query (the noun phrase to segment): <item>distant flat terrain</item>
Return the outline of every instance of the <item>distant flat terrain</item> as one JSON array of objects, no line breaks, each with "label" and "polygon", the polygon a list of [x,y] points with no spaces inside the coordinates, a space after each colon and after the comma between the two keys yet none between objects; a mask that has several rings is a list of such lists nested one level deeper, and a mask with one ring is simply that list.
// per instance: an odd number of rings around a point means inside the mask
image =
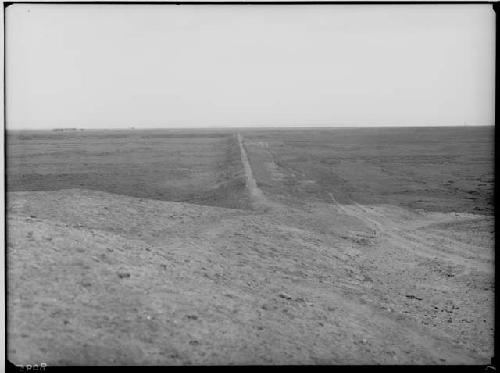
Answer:
[{"label": "distant flat terrain", "polygon": [[83,364],[126,365],[211,364],[488,364],[493,353],[494,302],[493,127],[455,128],[237,130],[22,132],[8,132],[7,147],[8,358],[15,363],[44,362],[50,365]]},{"label": "distant flat terrain", "polygon": [[244,207],[245,194],[241,192],[242,171],[235,133],[240,132],[244,137],[254,175],[261,189],[276,198],[284,198],[286,203],[303,199],[330,202],[329,192],[333,191],[338,201],[348,203],[352,198],[360,203],[385,203],[435,211],[493,213],[494,163],[494,127],[439,127],[433,128],[360,128],[265,130],[148,130],[53,132],[8,132],[8,191],[52,190],[79,188],[105,191],[132,196],[172,201],[183,201],[229,207]]},{"label": "distant flat terrain", "polygon": [[243,190],[241,165],[239,161],[239,149],[233,134],[226,132],[212,132],[196,133],[181,131],[110,131],[40,132],[23,132],[8,133],[7,152],[9,168],[7,182],[9,191],[46,190],[57,190],[71,188],[77,188],[106,191],[130,196],[172,201],[187,201],[204,204],[214,204],[227,207],[244,206],[245,195]]},{"label": "distant flat terrain", "polygon": [[431,128],[364,128],[273,131],[250,131],[244,134],[254,173],[262,189],[288,202],[307,199],[312,200],[330,201],[329,192],[333,193],[338,201],[348,204],[353,200],[359,203],[383,203],[430,211],[461,212],[471,212],[483,214],[493,214],[494,163],[494,127],[435,127]]}]

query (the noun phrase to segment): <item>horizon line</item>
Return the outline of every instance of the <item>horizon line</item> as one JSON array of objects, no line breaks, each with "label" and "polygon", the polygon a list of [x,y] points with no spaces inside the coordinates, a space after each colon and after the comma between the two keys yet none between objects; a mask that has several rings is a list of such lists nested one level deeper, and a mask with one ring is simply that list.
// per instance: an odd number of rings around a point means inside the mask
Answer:
[{"label": "horizon line", "polygon": [[252,129],[256,130],[263,129],[331,129],[380,128],[451,128],[456,127],[460,128],[481,127],[495,127],[495,124],[481,124],[475,125],[464,124],[460,125],[417,125],[399,126],[395,125],[349,126],[303,126],[299,125],[279,126],[218,126],[200,127],[194,126],[172,127],[137,127],[133,126],[125,127],[108,128],[88,127],[62,127],[40,128],[24,128],[10,129],[4,126],[4,131],[54,131],[58,130],[75,131],[99,131],[128,130],[132,131],[149,130],[182,130],[186,129],[195,130],[222,130],[226,129],[230,130],[239,129]]}]

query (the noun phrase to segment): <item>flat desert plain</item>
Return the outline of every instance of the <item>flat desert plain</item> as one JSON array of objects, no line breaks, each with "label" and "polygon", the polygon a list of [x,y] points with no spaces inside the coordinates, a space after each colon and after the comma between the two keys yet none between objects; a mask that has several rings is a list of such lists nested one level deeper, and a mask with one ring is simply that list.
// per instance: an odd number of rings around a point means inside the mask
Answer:
[{"label": "flat desert plain", "polygon": [[494,225],[493,202],[494,170],[494,127],[460,127],[448,128],[268,129],[75,131],[9,131],[7,135],[7,359],[16,364],[81,365],[262,364],[488,364],[493,354],[494,318]]}]

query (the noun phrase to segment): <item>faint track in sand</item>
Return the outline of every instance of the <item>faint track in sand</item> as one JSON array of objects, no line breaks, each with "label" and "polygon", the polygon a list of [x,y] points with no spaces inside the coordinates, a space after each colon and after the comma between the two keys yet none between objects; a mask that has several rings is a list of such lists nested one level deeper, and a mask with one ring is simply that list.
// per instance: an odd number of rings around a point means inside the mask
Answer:
[{"label": "faint track in sand", "polygon": [[329,195],[333,202],[336,207],[347,215],[354,217],[360,220],[365,224],[370,227],[375,231],[375,236],[376,236],[386,231],[385,227],[381,223],[376,220],[370,218],[364,209],[358,204],[353,201],[354,205],[353,206],[340,204],[335,198],[332,193],[328,192]]},{"label": "faint track in sand", "polygon": [[252,170],[243,141],[241,134],[236,135],[240,149],[241,159],[244,168],[246,189],[247,189],[250,196],[252,207],[259,209],[264,208],[268,208],[272,205],[258,186],[254,177]]},{"label": "faint track in sand", "polygon": [[[475,253],[471,250],[472,246],[445,236],[420,230],[417,233],[415,230],[416,226],[403,220],[398,221],[393,217],[385,216],[379,212],[351,200],[351,204],[340,204],[335,198],[332,193],[328,192],[336,208],[347,215],[358,219],[375,232],[375,237],[380,237],[384,236],[389,239],[393,243],[403,248],[403,247],[430,259],[434,259],[439,258],[460,264],[467,268],[488,267],[489,260],[486,256]],[[443,223],[450,219],[442,218]],[[421,226],[419,224],[419,228],[425,228],[425,225]],[[434,223],[434,221],[430,221],[429,224]]]}]

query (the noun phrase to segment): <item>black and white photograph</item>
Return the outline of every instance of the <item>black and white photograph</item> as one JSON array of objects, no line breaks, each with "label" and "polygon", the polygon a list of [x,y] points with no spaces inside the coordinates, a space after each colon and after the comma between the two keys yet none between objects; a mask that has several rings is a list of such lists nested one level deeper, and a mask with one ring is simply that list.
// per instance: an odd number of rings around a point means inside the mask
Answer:
[{"label": "black and white photograph", "polygon": [[334,3],[182,2],[112,3],[4,2],[5,304],[6,360],[20,369],[43,370],[52,366],[399,365],[470,365],[494,368],[495,298],[495,230],[494,193],[496,12],[492,3]]}]

